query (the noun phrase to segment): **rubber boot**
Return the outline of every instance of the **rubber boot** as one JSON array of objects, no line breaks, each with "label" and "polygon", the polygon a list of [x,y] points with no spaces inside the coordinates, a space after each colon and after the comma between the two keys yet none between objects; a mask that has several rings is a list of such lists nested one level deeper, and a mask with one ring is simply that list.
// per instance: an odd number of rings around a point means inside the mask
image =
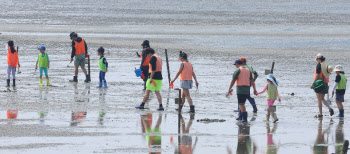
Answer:
[{"label": "rubber boot", "polygon": [[42,79],[39,79],[39,86],[43,86]]},{"label": "rubber boot", "polygon": [[46,79],[47,85],[47,86],[51,86],[49,79]]},{"label": "rubber boot", "polygon": [[191,106],[190,107],[190,113],[195,113],[195,106],[193,105]]},{"label": "rubber boot", "polygon": [[248,113],[246,112],[241,112],[242,116],[242,123],[244,124],[248,122],[247,120],[248,116]]},{"label": "rubber boot", "polygon": [[69,82],[78,82],[78,80],[77,76],[73,76],[73,80],[69,80]]},{"label": "rubber boot", "polygon": [[103,84],[105,88],[108,88],[106,80],[103,80]]},{"label": "rubber boot", "polygon": [[99,86],[97,86],[97,88],[101,88],[102,86],[102,81],[99,81]]},{"label": "rubber boot", "polygon": [[7,87],[10,87],[10,79],[7,79]]},{"label": "rubber boot", "polygon": [[270,114],[266,114],[266,119],[263,121],[268,122],[269,122],[270,116]]},{"label": "rubber boot", "polygon": [[279,119],[278,120],[277,116],[275,112],[273,115],[274,120],[273,123],[276,123]]},{"label": "rubber boot", "polygon": [[13,79],[13,85],[11,86],[15,87],[16,86],[15,79]]},{"label": "rubber boot", "polygon": [[242,119],[242,114],[240,110],[239,111],[238,118],[236,118],[236,120],[241,121]]},{"label": "rubber boot", "polygon": [[344,110],[340,110],[339,108],[339,115],[336,117],[343,118],[344,116]]},{"label": "rubber boot", "polygon": [[90,76],[91,75],[86,75],[86,79],[83,81],[87,83],[91,81]]}]

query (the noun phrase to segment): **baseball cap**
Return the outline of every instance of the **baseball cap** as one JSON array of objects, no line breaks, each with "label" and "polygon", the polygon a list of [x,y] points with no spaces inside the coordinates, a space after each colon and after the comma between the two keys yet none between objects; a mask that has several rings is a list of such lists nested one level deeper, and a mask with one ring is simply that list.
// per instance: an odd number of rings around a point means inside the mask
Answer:
[{"label": "baseball cap", "polygon": [[39,46],[41,47],[37,49],[39,50],[45,50],[46,49],[45,46]]},{"label": "baseball cap", "polygon": [[234,65],[239,64],[239,65],[243,64],[242,60],[238,59],[236,60],[235,61]]},{"label": "baseball cap", "polygon": [[246,63],[246,59],[247,58],[243,57],[238,58],[244,63]]}]

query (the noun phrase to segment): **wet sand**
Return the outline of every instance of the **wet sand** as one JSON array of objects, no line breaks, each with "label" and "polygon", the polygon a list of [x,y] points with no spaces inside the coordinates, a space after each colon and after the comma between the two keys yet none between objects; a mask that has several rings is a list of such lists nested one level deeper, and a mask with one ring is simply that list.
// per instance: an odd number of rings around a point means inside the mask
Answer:
[{"label": "wet sand", "polygon": [[[143,153],[152,152],[173,153],[186,149],[194,149],[193,153],[227,153],[228,148],[234,153],[313,153],[323,152],[336,153],[343,141],[350,137],[346,132],[349,127],[347,111],[350,106],[345,102],[345,120],[341,121],[334,116],[330,117],[326,108],[322,109],[325,115],[322,121],[312,117],[318,113],[316,97],[313,91],[309,89],[316,64],[314,60],[316,54],[322,52],[332,66],[340,64],[344,66],[346,72],[350,66],[347,62],[350,56],[348,50],[350,32],[348,28],[349,14],[345,0],[332,3],[317,3],[317,1],[295,2],[268,2],[264,4],[256,1],[231,3],[222,0],[210,5],[206,0],[199,3],[179,1],[170,6],[167,1],[154,4],[145,3],[140,1],[115,3],[104,1],[98,4],[93,1],[85,1],[79,5],[63,2],[29,1],[31,2],[5,1],[1,7],[0,32],[0,49],[4,50],[9,39],[13,39],[18,47],[22,73],[17,75],[17,85],[16,92],[10,91],[6,88],[6,54],[0,57],[2,64],[0,71],[0,80],[4,82],[0,89],[0,115],[1,153]],[[177,96],[177,91],[169,90],[166,67],[163,63],[163,85],[162,96],[166,112],[157,112],[157,98],[153,94],[147,105],[150,110],[140,111],[133,109],[142,101],[142,80],[135,77],[133,70],[140,62],[135,53],[141,51],[141,42],[146,39],[150,40],[152,46],[165,61],[164,49],[168,49],[171,78],[175,75],[180,64],[177,60],[179,50],[187,52],[199,80],[199,91],[190,90],[196,107],[196,114],[192,118],[188,112],[189,107],[185,105],[180,135],[178,131],[178,117],[174,100]],[[246,103],[251,125],[244,127],[236,124],[236,113],[232,111],[238,107],[235,95],[229,98],[225,97],[234,70],[233,61],[242,56],[247,58],[248,62],[260,75],[256,82],[258,90],[262,89],[266,82],[264,72],[271,67],[271,62],[276,61],[274,74],[280,82],[279,90],[283,103],[277,103],[277,111],[280,121],[276,124],[262,122],[265,117],[266,100],[265,95],[254,96],[259,110],[257,114],[253,114],[251,106]],[[67,82],[73,75],[73,66],[68,67],[71,49],[69,35],[74,30],[87,41],[91,58],[92,83],[83,83],[84,77],[80,70],[79,83],[75,84]],[[34,70],[36,57],[39,53],[37,49],[41,45],[45,45],[51,61],[49,72],[51,83],[57,87],[38,87],[38,71]],[[105,47],[109,68],[106,78],[109,85],[109,89],[97,89],[98,75],[98,57],[95,51],[101,46]],[[203,123],[196,120],[205,118],[226,120],[225,122]],[[17,118],[8,120],[7,114],[8,110],[18,110]],[[332,73],[330,85],[333,86],[335,75]],[[45,8],[35,7],[41,3],[47,4]],[[334,100],[332,106],[338,115]],[[345,101],[350,100],[349,95],[345,95]],[[175,81],[175,88],[179,86],[179,81]],[[286,5],[295,9],[285,9]],[[16,6],[11,10],[8,6]]]}]

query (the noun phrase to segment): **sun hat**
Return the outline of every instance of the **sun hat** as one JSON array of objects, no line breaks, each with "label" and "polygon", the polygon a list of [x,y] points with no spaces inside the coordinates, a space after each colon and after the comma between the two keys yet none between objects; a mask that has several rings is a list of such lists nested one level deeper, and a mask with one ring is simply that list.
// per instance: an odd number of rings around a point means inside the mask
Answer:
[{"label": "sun hat", "polygon": [[268,76],[267,74],[267,79],[271,81],[274,85],[278,86],[278,82],[275,78],[273,74],[269,74]]},{"label": "sun hat", "polygon": [[338,71],[343,72],[344,71],[342,66],[340,65],[336,65],[334,71],[334,72]]},{"label": "sun hat", "polygon": [[45,50],[46,49],[45,46],[39,46],[41,47],[37,49],[39,50]]},{"label": "sun hat", "polygon": [[318,55],[317,53],[315,60],[322,58],[324,58],[324,57],[320,52]]},{"label": "sun hat", "polygon": [[321,71],[324,77],[329,78],[330,75],[333,70],[333,67],[328,64],[327,62],[322,62],[321,65]]},{"label": "sun hat", "polygon": [[239,64],[239,65],[243,64],[242,60],[238,59],[236,60],[235,61],[234,65]]}]

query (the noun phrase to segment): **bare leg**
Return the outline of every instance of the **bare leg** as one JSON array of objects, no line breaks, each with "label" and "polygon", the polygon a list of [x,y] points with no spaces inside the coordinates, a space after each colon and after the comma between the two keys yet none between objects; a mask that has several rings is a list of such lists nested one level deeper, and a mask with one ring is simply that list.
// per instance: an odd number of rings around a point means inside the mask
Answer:
[{"label": "bare leg", "polygon": [[150,90],[146,90],[145,94],[144,95],[143,101],[141,102],[145,103],[149,98],[149,95],[151,91]]},{"label": "bare leg", "polygon": [[78,70],[79,66],[75,66],[75,76],[78,76]]},{"label": "bare leg", "polygon": [[80,66],[83,71],[86,76],[87,74],[87,70],[86,72],[85,66]]},{"label": "bare leg", "polygon": [[182,102],[181,106],[183,106],[184,105],[186,96],[185,97],[184,89],[183,89],[181,97],[182,101],[181,104]]},{"label": "bare leg", "polygon": [[159,91],[155,91],[155,93],[157,97],[159,104],[162,104],[162,99],[161,95]]},{"label": "bare leg", "polygon": [[319,110],[319,114],[322,115],[322,104],[324,100],[325,102],[324,98],[325,94],[319,93],[315,94],[317,95],[318,105]]},{"label": "bare leg", "polygon": [[343,110],[343,105],[341,101],[336,101],[336,103],[339,109],[342,110]]},{"label": "bare leg", "polygon": [[187,89],[183,89],[183,92],[188,101],[189,105],[192,106],[193,104],[192,100],[190,96],[189,90]]},{"label": "bare leg", "polygon": [[246,112],[246,108],[245,105],[239,105],[239,110],[240,108],[241,112]]}]

